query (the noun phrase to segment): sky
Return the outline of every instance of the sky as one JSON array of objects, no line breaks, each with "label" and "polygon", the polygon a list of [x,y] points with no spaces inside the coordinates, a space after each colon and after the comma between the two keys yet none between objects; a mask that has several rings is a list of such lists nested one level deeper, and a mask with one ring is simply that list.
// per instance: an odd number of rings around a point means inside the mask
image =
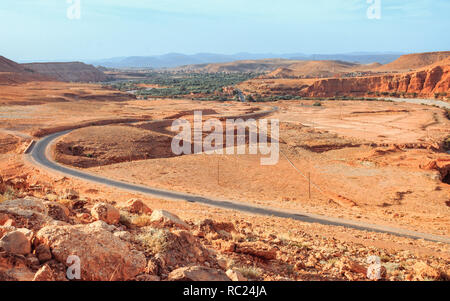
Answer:
[{"label": "sky", "polygon": [[248,0],[0,0],[0,55],[18,61],[56,61],[87,60],[126,56],[143,56],[170,53],[209,53],[232,54],[241,52],[260,53],[287,53],[328,54],[358,52],[400,52],[405,53],[450,50],[450,39],[448,33],[450,26],[450,0]]}]

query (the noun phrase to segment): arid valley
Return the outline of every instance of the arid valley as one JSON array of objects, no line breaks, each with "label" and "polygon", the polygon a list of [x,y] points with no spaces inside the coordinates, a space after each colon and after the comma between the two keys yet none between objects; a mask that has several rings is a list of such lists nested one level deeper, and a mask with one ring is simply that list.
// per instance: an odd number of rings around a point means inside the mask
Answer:
[{"label": "arid valley", "polygon": [[[450,52],[407,54],[387,64],[361,64],[338,61],[259,60],[189,66],[160,70],[99,68],[81,63],[19,64],[0,56],[0,280],[67,280],[68,257],[75,255],[81,260],[81,280],[195,281],[224,280],[306,281],[311,280],[369,280],[368,271],[373,255],[381,260],[380,280],[450,280]],[[260,165],[262,154],[208,154],[204,152],[176,155],[171,148],[175,135],[172,125],[177,119],[193,123],[195,112],[202,112],[204,122],[213,118],[224,124],[227,119],[279,120],[279,161],[272,165]],[[242,143],[249,148],[248,129]]]}]

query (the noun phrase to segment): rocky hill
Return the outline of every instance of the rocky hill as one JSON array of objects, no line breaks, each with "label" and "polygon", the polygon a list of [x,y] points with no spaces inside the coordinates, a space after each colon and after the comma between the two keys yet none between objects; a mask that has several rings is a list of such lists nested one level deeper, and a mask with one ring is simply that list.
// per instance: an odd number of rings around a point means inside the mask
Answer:
[{"label": "rocky hill", "polygon": [[[0,281],[65,281],[70,280],[101,281],[246,281],[277,280],[281,281],[304,280],[367,280],[369,263],[366,255],[374,252],[392,260],[402,267],[398,272],[392,265],[381,266],[380,276],[386,280],[448,280],[448,261],[436,258],[428,262],[423,258],[416,258],[406,253],[396,253],[374,248],[368,249],[361,245],[302,233],[297,237],[281,237],[265,232],[242,220],[223,222],[206,219],[194,222],[188,222],[165,210],[151,209],[142,200],[132,199],[120,206],[104,201],[89,201],[80,199],[76,190],[68,189],[60,199],[55,195],[48,195],[46,200],[30,197],[11,199],[0,202]],[[68,272],[69,262],[76,264],[77,259],[82,263],[79,267],[79,274]],[[5,184],[0,182],[0,191]]]},{"label": "rocky hill", "polygon": [[23,67],[34,71],[41,74],[49,76],[59,81],[70,82],[101,82],[107,80],[107,76],[102,72],[95,68],[94,66],[85,64],[80,62],[69,62],[67,63],[38,63],[22,64]]},{"label": "rocky hill", "polygon": [[352,78],[336,78],[319,80],[303,91],[303,95],[311,97],[326,97],[356,95],[366,95],[372,93],[388,93],[407,94],[419,97],[435,97],[436,93],[450,93],[450,57],[447,58],[430,66],[416,71],[398,74],[389,74],[377,76],[373,76]]},{"label": "rocky hill", "polygon": [[23,66],[17,63],[2,56],[0,56],[0,84],[5,85],[22,83],[32,81],[50,80],[49,76],[45,76]]}]

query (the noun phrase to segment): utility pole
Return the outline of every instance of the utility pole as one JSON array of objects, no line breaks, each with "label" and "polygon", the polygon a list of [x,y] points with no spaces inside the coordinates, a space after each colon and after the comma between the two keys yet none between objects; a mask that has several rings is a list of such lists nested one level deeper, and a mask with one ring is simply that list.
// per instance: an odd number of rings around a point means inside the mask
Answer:
[{"label": "utility pole", "polygon": [[309,190],[309,199],[311,199],[311,174],[312,173],[308,172],[308,176]]}]

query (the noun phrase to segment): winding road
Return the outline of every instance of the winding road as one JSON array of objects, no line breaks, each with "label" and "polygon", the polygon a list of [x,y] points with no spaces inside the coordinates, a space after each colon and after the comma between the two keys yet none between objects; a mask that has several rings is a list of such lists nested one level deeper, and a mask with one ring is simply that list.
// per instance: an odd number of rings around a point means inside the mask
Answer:
[{"label": "winding road", "polygon": [[49,153],[50,146],[60,137],[72,131],[68,130],[47,136],[38,141],[32,148],[27,156],[35,163],[41,166],[58,172],[68,176],[78,178],[87,181],[105,185],[135,193],[139,193],[167,200],[178,201],[185,201],[193,203],[197,203],[223,209],[229,209],[241,212],[265,216],[272,216],[276,217],[296,220],[309,223],[316,223],[324,225],[345,227],[360,230],[374,232],[391,234],[397,236],[415,239],[422,239],[435,242],[440,242],[450,244],[450,238],[442,236],[417,232],[404,229],[378,225],[374,225],[361,222],[306,213],[288,211],[267,207],[262,207],[209,197],[199,196],[181,192],[171,191],[144,186],[106,178],[88,173],[77,169],[64,166],[56,162],[50,158]]}]

